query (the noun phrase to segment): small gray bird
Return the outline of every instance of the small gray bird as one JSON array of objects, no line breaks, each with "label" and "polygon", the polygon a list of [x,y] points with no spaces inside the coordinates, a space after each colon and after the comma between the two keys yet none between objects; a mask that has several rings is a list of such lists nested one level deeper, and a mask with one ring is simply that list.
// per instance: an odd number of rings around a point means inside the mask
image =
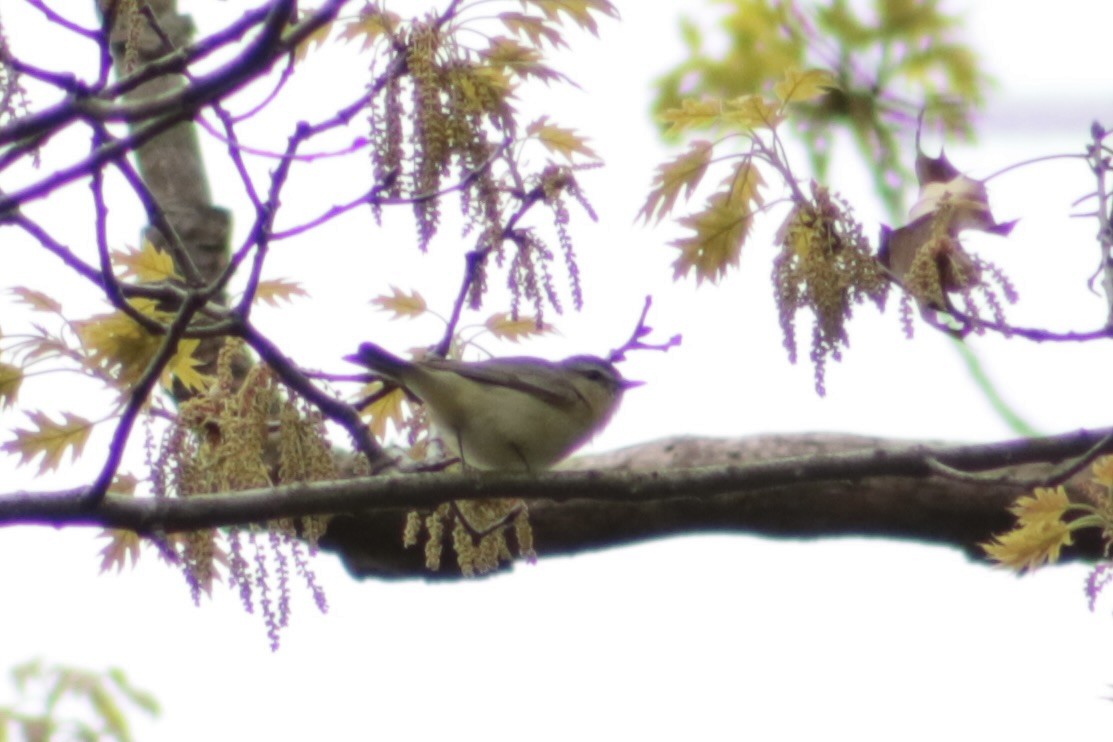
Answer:
[{"label": "small gray bird", "polygon": [[603,428],[614,414],[624,391],[644,383],[624,379],[611,362],[594,356],[574,356],[558,363],[531,357],[511,357],[472,362],[435,358],[417,361],[406,361],[371,343],[363,343],[358,352],[345,358],[403,387],[424,403],[432,422],[444,440],[466,465],[481,469],[537,472],[553,466]]}]

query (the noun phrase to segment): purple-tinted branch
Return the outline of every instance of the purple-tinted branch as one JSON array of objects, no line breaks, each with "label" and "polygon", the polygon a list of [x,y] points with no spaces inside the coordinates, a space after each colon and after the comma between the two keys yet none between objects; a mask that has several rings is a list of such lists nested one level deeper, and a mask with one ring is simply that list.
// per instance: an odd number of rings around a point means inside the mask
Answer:
[{"label": "purple-tinted branch", "polygon": [[[311,230],[358,207],[365,205],[384,204],[392,202],[392,199],[381,198],[378,194],[391,187],[396,179],[396,174],[390,174],[395,177],[389,177],[378,183],[364,194],[344,204],[332,206],[320,216],[298,226],[275,232],[271,236],[272,241],[276,241],[289,238]],[[413,203],[407,199],[395,199],[405,203]]]},{"label": "purple-tinted branch", "polygon": [[[1060,332],[1037,328],[1019,327],[973,317],[955,308],[951,308],[946,313],[964,326],[959,329],[960,337],[964,337],[976,329],[992,330],[1006,336],[1015,336],[1038,342],[1084,342],[1109,338],[1113,338],[1113,325],[1090,331],[1072,331]],[[928,321],[934,326],[953,335],[957,329],[941,323]]]},{"label": "purple-tinted branch", "polygon": [[[485,247],[468,252],[465,256],[466,262],[464,276],[442,339],[434,348],[433,352],[441,356],[446,356],[463,310],[464,304],[479,271],[488,256],[495,246],[508,239],[512,239],[516,225],[533,206],[545,199],[545,191],[543,186],[539,185],[527,192],[516,194],[520,202],[517,210],[509,219],[499,234],[492,239]],[[505,141],[500,151],[504,150],[508,145]]]},{"label": "purple-tinted branch", "polygon": [[110,443],[108,455],[98,476],[83,497],[85,507],[94,507],[102,502],[117,473],[127,443],[136,420],[151,393],[161,377],[167,365],[177,351],[178,345],[195,313],[205,303],[205,299],[195,294],[190,294],[171,323],[158,350],[131,391]]},{"label": "purple-tinted branch", "polygon": [[[107,238],[107,215],[108,211],[103,192],[103,172],[99,169],[92,171],[90,187],[93,195],[95,218],[95,236],[100,266],[101,285],[110,303],[119,311],[125,314],[139,325],[150,332],[157,334],[162,333],[165,329],[161,323],[135,309],[125,298],[113,272]],[[100,137],[96,136],[93,142],[100,144]]]},{"label": "purple-tinted branch", "polygon": [[7,169],[11,164],[28,155],[36,158],[44,142],[48,139],[52,132],[44,132],[41,135],[29,138],[16,144],[14,144],[0,151],[0,171]]},{"label": "purple-tinted branch", "polygon": [[310,230],[362,205],[388,206],[393,205],[412,205],[419,202],[438,199],[446,195],[462,190],[472,183],[478,176],[488,169],[504,148],[500,148],[481,166],[467,174],[457,182],[438,191],[408,196],[387,197],[379,195],[393,186],[398,173],[388,173],[382,182],[376,184],[364,194],[349,202],[331,207],[320,216],[301,225],[271,234],[272,241],[289,238]]},{"label": "purple-tinted branch", "polygon": [[1098,203],[1096,210],[1099,227],[1098,232],[1098,239],[1101,257],[1100,268],[1107,306],[1107,325],[1113,328],[1113,212],[1113,207],[1107,187],[1106,179],[1110,170],[1108,159],[1101,154],[1102,140],[1106,133],[1096,122],[1092,129],[1093,143],[1090,148],[1090,164],[1097,181],[1096,191]]},{"label": "purple-tinted branch", "polygon": [[230,123],[239,123],[255,116],[275,100],[290,78],[294,69],[294,56],[290,55],[285,66],[282,71],[278,80],[271,91],[256,105],[246,111],[231,118]]},{"label": "purple-tinted branch", "polygon": [[241,179],[245,192],[255,208],[257,212],[262,208],[262,203],[243,159],[242,154],[244,147],[239,142],[234,127],[234,120],[219,102],[212,105],[213,111],[224,127],[226,132],[226,136],[221,136],[208,124],[203,115],[199,115],[196,120],[201,127],[226,144],[229,156]]},{"label": "purple-tinted branch", "polygon": [[[100,290],[106,291],[102,272],[79,258],[68,248],[59,242],[37,223],[18,213],[7,218],[7,222],[24,230],[44,248],[59,257],[66,265],[91,282]],[[121,284],[117,282],[121,294],[126,297],[141,297],[181,305],[189,295],[181,289],[170,285],[143,285]],[[199,311],[215,317],[214,323],[188,328],[183,337],[203,337],[226,336],[234,333],[237,325],[228,318],[227,312],[214,313],[214,307],[207,305]],[[148,317],[139,314],[146,329],[155,334],[163,334],[167,328]]]},{"label": "purple-tinted branch", "polygon": [[0,224],[8,223],[21,228],[33,238],[44,248],[59,258],[62,262],[80,275],[94,283],[97,287],[103,289],[101,274],[96,268],[77,257],[69,248],[59,242],[38,224],[19,212],[15,212],[0,219]]},{"label": "purple-tinted branch", "polygon": [[648,313],[652,305],[652,296],[647,296],[640,316],[635,328],[628,341],[618,348],[611,351],[608,357],[610,361],[615,362],[625,360],[625,352],[635,350],[651,350],[666,351],[672,347],[680,345],[683,337],[679,334],[673,335],[669,340],[663,343],[647,343],[642,340],[652,332],[652,328],[646,324]]},{"label": "purple-tinted branch", "polygon": [[[230,147],[235,147],[238,152],[268,159],[277,160],[283,157],[282,153],[247,145],[222,133],[201,114],[196,121],[208,134],[218,141]],[[322,159],[348,156],[370,145],[370,141],[363,137],[357,137],[351,144],[338,149],[306,153],[296,155],[294,159],[300,162],[311,162]],[[236,116],[233,121],[239,121],[242,117]],[[219,115],[222,125],[227,125]],[[213,104],[214,113],[217,105]]]},{"label": "purple-tinted branch", "polygon": [[87,29],[65,18],[47,6],[40,0],[25,0],[26,3],[42,12],[51,23],[90,40],[97,41],[100,35],[98,31],[93,29]]},{"label": "purple-tinted branch", "polygon": [[256,330],[250,323],[242,322],[235,333],[244,340],[279,377],[285,385],[320,409],[327,417],[343,427],[350,435],[357,450],[365,456],[374,474],[394,465],[394,461],[387,455],[373,438],[354,407],[336,399],[316,387],[308,377],[267,338]]},{"label": "purple-tinted branch", "polygon": [[[328,0],[320,12],[283,34],[294,0],[279,0],[267,7],[260,32],[237,57],[210,74],[196,79],[194,84],[165,95],[132,103],[112,103],[117,97],[148,80],[166,73],[181,71],[186,60],[193,61],[187,54],[209,44],[208,51],[230,41],[229,30],[244,33],[254,25],[240,22],[196,45],[153,62],[115,85],[106,87],[96,96],[73,96],[37,114],[22,118],[0,129],[0,145],[61,128],[81,118],[93,118],[103,122],[114,121],[136,123],[164,116],[172,116],[179,120],[189,119],[200,108],[229,94],[256,77],[282,55],[288,53],[310,34],[332,19],[346,0]],[[174,60],[173,65],[163,60]]]},{"label": "purple-tinted branch", "polygon": [[13,192],[0,194],[0,213],[18,208],[24,203],[46,197],[55,190],[89,174],[94,169],[102,167],[107,163],[127,155],[148,141],[176,125],[192,117],[193,111],[182,110],[155,120],[145,125],[135,128],[129,136],[112,140],[75,164],[57,171],[44,179]]},{"label": "purple-tinted branch", "polygon": [[59,73],[39,68],[14,57],[5,57],[3,62],[21,75],[25,75],[39,81],[56,87],[72,95],[87,94],[87,87],[71,73]]},{"label": "purple-tinted branch", "polygon": [[130,184],[143,205],[150,223],[163,235],[172,254],[175,266],[179,267],[188,285],[194,287],[202,286],[204,281],[189,252],[155,196],[127,157],[115,159],[114,164]]},{"label": "purple-tinted branch", "polygon": [[247,12],[237,21],[221,31],[152,61],[108,87],[101,93],[102,97],[109,100],[119,97],[153,79],[170,74],[182,74],[188,76],[188,67],[226,46],[238,41],[267,18],[270,11],[267,4]]},{"label": "purple-tinted branch", "polygon": [[281,192],[287,180],[294,157],[300,144],[314,134],[314,128],[304,122],[300,122],[289,139],[286,151],[271,179],[271,183],[266,203],[257,211],[256,222],[252,230],[253,241],[256,246],[255,255],[244,293],[238,308],[238,314],[247,322],[262,273],[263,264],[267,254],[275,215],[279,207]]}]

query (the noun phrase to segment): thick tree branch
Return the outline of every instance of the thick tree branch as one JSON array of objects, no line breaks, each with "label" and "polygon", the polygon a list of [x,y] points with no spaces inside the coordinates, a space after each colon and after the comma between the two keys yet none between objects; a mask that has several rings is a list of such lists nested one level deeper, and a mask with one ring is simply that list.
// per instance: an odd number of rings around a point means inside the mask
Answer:
[{"label": "thick tree branch", "polygon": [[[132,498],[109,495],[97,507],[88,506],[85,488],[53,493],[18,493],[0,497],[0,524],[89,525],[161,533],[328,513],[350,513],[334,519],[325,540],[325,547],[338,552],[355,574],[363,576],[426,576],[421,551],[401,548],[402,523],[407,509],[427,509],[450,499],[525,498],[529,503],[537,547],[542,556],[578,552],[680,533],[731,532],[800,537],[863,535],[911,539],[955,546],[974,552],[977,544],[1010,527],[1011,517],[1005,508],[1042,472],[1053,472],[1057,463],[1086,454],[1102,441],[1110,449],[1110,429],[981,445],[933,445],[841,436],[774,436],[727,442],[681,440],[638,447],[603,460],[603,465],[619,463],[623,470],[561,471],[538,477],[521,474],[424,474],[369,477],[175,499]],[[1027,481],[975,481],[938,475],[933,461],[966,473],[1004,470]],[[669,460],[718,463],[695,468],[641,471],[638,455],[668,467]],[[1097,558],[1101,550],[1094,540],[1077,545],[1071,556]]]}]

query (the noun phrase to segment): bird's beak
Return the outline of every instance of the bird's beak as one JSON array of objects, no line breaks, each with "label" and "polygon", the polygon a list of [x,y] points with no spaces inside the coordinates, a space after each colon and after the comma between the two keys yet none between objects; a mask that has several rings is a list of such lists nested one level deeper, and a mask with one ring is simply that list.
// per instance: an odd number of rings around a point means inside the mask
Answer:
[{"label": "bird's beak", "polygon": [[647,383],[644,381],[636,380],[622,379],[620,384],[620,388],[624,390],[642,386]]}]

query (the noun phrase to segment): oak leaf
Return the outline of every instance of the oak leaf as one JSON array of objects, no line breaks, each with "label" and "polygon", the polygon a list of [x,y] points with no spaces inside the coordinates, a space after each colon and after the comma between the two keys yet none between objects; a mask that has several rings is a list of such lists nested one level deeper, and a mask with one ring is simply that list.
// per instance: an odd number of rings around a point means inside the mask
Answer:
[{"label": "oak leaf", "polygon": [[405,391],[400,387],[396,387],[388,392],[382,394],[384,386],[381,382],[376,381],[366,386],[360,394],[364,397],[376,397],[372,402],[361,409],[361,414],[370,417],[369,429],[375,437],[381,439],[386,435],[388,423],[393,423],[395,429],[400,429],[405,417],[404,408],[407,397]]},{"label": "oak leaf", "polygon": [[57,468],[67,450],[71,452],[71,460],[75,460],[80,455],[92,429],[93,423],[77,415],[67,412],[62,413],[64,419],[60,422],[53,422],[46,413],[33,411],[27,413],[34,428],[26,429],[18,429],[14,431],[15,438],[0,445],[0,449],[20,456],[20,465],[25,465],[42,453],[43,457],[39,467],[40,474]]},{"label": "oak leaf", "polygon": [[802,71],[797,68],[789,68],[786,72],[784,78],[774,86],[774,93],[783,104],[811,100],[824,95],[829,89],[837,87],[833,75],[828,71],[817,69],[811,69]]},{"label": "oak leaf", "polygon": [[255,299],[260,300],[272,306],[278,306],[281,301],[292,302],[295,297],[309,295],[300,283],[286,279],[261,280],[257,285],[255,293]]},{"label": "oak leaf", "polygon": [[104,573],[109,571],[114,567],[117,573],[121,572],[126,565],[130,556],[131,564],[134,567],[138,560],[142,543],[141,537],[134,531],[119,529],[111,529],[101,532],[100,537],[109,539],[108,543],[99,551],[101,557],[100,572]]},{"label": "oak leaf", "polygon": [[729,123],[746,129],[775,128],[784,118],[779,108],[758,95],[748,95],[726,101],[723,120]]},{"label": "oak leaf", "polygon": [[1071,504],[1064,486],[1059,486],[1055,488],[1036,487],[1032,495],[1019,497],[1009,509],[1016,516],[1021,525],[1036,525],[1042,522],[1053,522],[1061,520],[1062,515],[1066,513]]},{"label": "oak leaf", "polygon": [[566,15],[580,28],[588,31],[594,35],[598,35],[597,22],[591,13],[597,13],[617,18],[619,13],[608,0],[521,0],[524,7],[532,6],[536,8],[548,19],[558,24],[562,23],[561,14]]},{"label": "oak leaf", "polygon": [[548,117],[544,116],[530,124],[527,128],[527,135],[534,137],[549,150],[563,156],[571,162],[574,154],[578,153],[593,159],[600,159],[597,153],[588,146],[585,139],[576,134],[574,130],[556,125],[547,123]]},{"label": "oak leaf", "polygon": [[24,377],[22,368],[9,364],[0,362],[0,408],[7,407],[13,404],[16,400],[18,392]]},{"label": "oak leaf", "polygon": [[760,173],[750,160],[746,159],[740,162],[735,171],[725,182],[726,190],[715,193],[708,200],[708,205],[703,211],[681,218],[678,223],[694,231],[693,235],[675,240],[671,243],[681,250],[681,254],[674,263],[674,279],[686,276],[694,267],[698,283],[704,280],[719,281],[728,268],[738,264],[741,248],[748,236],[757,210],[764,203],[759,188],[763,183]]},{"label": "oak leaf", "polygon": [[565,79],[563,75],[552,68],[542,63],[543,55],[536,48],[524,45],[516,40],[500,36],[490,39],[488,48],[482,54],[489,64],[508,71],[523,79],[535,77],[546,82]]},{"label": "oak leaf", "polygon": [[1071,531],[1062,521],[1040,521],[1034,524],[1024,525],[1006,533],[994,537],[993,541],[980,545],[989,557],[1002,565],[1019,571],[1032,570],[1043,564],[1056,562],[1062,548],[1071,545],[1073,541]]},{"label": "oak leaf", "polygon": [[310,52],[321,47],[327,40],[332,31],[332,23],[326,23],[301,40],[293,51],[293,58],[295,62],[300,62],[304,60]]},{"label": "oak leaf", "polygon": [[710,163],[713,147],[710,142],[703,140],[692,141],[687,150],[672,160],[659,166],[649,195],[638,216],[648,222],[652,220],[659,221],[670,213],[682,191],[685,199],[690,198],[705,174]]},{"label": "oak leaf", "polygon": [[[109,542],[99,552],[102,558],[100,569],[102,573],[107,572],[114,566],[119,573],[125,567],[130,555],[132,567],[136,564],[139,556],[142,539],[135,531],[119,529],[106,529],[98,535],[103,538],[108,538]],[[118,496],[122,495],[134,496],[139,481],[133,476],[128,474],[117,475],[109,490],[111,494]]]},{"label": "oak leaf", "polygon": [[510,313],[502,312],[490,316],[485,323],[485,327],[496,337],[516,343],[525,338],[552,332],[554,328],[546,323],[539,323],[535,317],[527,316],[520,316],[516,318]]},{"label": "oak leaf", "polygon": [[378,306],[381,310],[393,312],[394,316],[390,319],[413,318],[418,317],[427,311],[427,305],[423,297],[416,291],[406,293],[395,287],[391,286],[392,295],[381,295],[372,299],[371,303]]},{"label": "oak leaf", "polygon": [[41,292],[23,287],[16,287],[10,288],[9,292],[16,296],[19,301],[36,311],[55,313],[60,313],[62,309],[62,305],[54,299]]},{"label": "oak leaf", "polygon": [[180,280],[180,276],[176,270],[171,256],[167,253],[160,250],[150,241],[145,241],[141,248],[125,251],[114,251],[112,255],[114,263],[123,267],[125,276],[132,276],[143,282],[151,283],[168,280]]},{"label": "oak leaf", "polygon": [[541,46],[542,39],[555,48],[563,46],[567,47],[560,32],[541,18],[525,14],[513,12],[505,12],[498,16],[499,20],[513,33],[526,36],[535,46]]},{"label": "oak leaf", "polygon": [[[162,345],[163,336],[150,333],[127,314],[117,310],[105,315],[98,315],[75,324],[80,339],[85,349],[90,367],[107,373],[108,377],[119,387],[126,388],[138,381]],[[206,386],[209,379],[195,370],[201,363],[193,355],[201,343],[198,339],[180,339],[176,351],[167,364],[161,379],[163,385],[169,388],[175,376],[190,389],[199,390]],[[158,309],[154,301],[146,299],[132,299],[128,302],[135,310],[157,321],[168,322],[173,316]]]},{"label": "oak leaf", "polygon": [[347,41],[362,39],[361,50],[369,49],[380,37],[391,35],[401,22],[401,16],[387,11],[381,11],[369,6],[363,9],[358,18],[347,22],[338,35],[338,40]]}]

